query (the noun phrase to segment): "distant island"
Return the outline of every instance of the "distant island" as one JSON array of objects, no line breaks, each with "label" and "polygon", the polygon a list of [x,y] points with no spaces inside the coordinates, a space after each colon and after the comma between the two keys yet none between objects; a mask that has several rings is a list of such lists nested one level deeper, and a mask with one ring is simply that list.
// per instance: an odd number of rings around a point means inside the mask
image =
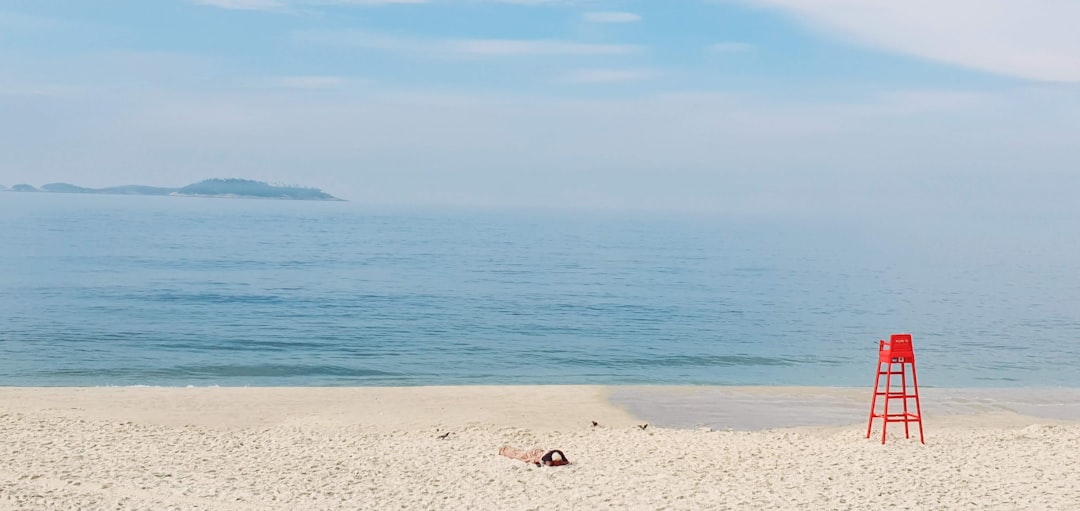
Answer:
[{"label": "distant island", "polygon": [[231,179],[209,179],[180,188],[171,188],[135,185],[129,185],[101,188],[87,188],[65,183],[50,183],[37,188],[27,184],[18,184],[6,189],[0,184],[0,191],[90,194],[172,196],[223,198],[251,198],[296,200],[343,201],[316,188],[293,186],[277,186],[254,180],[229,178]]}]

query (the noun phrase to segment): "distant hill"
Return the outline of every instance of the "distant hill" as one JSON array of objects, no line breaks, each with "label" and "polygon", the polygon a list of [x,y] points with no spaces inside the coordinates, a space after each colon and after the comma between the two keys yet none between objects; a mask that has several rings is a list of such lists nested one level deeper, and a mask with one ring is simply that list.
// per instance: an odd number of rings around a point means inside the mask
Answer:
[{"label": "distant hill", "polygon": [[231,198],[253,198],[299,200],[338,201],[342,200],[315,188],[292,186],[277,186],[258,181],[243,179],[209,179],[180,188],[170,188],[135,185],[130,185],[101,188],[88,188],[66,183],[52,183],[44,185],[39,189],[27,184],[16,184],[8,190],[0,187],[3,191],[94,194],[172,196]]},{"label": "distant hill", "polygon": [[210,179],[180,188],[175,195],[202,196],[225,196],[248,197],[302,200],[340,200],[315,188],[284,186],[274,186],[263,182],[241,179]]},{"label": "distant hill", "polygon": [[133,185],[109,187],[97,189],[82,187],[66,183],[52,183],[41,186],[41,191],[56,193],[71,193],[104,194],[141,195],[168,195],[176,192],[180,189]]}]

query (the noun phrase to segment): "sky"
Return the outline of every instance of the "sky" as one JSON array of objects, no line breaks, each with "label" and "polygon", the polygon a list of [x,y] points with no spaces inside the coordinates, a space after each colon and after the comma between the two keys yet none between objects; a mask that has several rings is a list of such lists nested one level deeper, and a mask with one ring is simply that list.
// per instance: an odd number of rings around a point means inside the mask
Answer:
[{"label": "sky", "polygon": [[813,212],[852,216],[885,209],[905,209],[942,214],[1080,217],[1073,195],[1080,184],[1080,36],[1080,3],[1068,0],[346,0],[0,0],[0,185],[64,182],[93,187],[129,184],[181,186],[206,178],[235,177],[312,187],[364,204],[798,215]]}]

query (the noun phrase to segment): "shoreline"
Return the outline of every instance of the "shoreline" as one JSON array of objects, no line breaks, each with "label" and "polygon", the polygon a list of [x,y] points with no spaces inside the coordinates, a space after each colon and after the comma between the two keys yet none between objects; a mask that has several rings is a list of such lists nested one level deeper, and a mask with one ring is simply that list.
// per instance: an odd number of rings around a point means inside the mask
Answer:
[{"label": "shoreline", "polygon": [[[548,385],[512,387],[48,387],[0,387],[0,509],[204,509],[208,510],[403,509],[865,509],[885,507],[920,509],[1074,509],[1080,490],[1073,482],[1080,474],[1080,389],[995,390],[927,389],[922,392],[927,444],[904,438],[902,425],[890,425],[888,444],[864,437],[871,389],[800,387],[625,387]],[[503,444],[522,449],[561,449],[572,463],[564,467],[536,467],[498,454]]]},{"label": "shoreline", "polygon": [[[630,385],[483,385],[471,386],[349,387],[156,387],[152,386],[64,387],[0,387],[0,411],[59,414],[67,417],[133,420],[165,425],[196,425],[229,429],[266,425],[301,416],[317,416],[325,420],[362,424],[386,430],[487,425],[545,430],[574,429],[595,421],[615,426],[628,426],[645,422],[672,429],[757,430],[809,427],[838,427],[866,423],[872,389],[866,387]],[[1009,388],[921,388],[924,421],[959,423],[985,415],[998,417],[990,425],[1021,424],[1031,422],[1080,423],[1080,388],[1051,387]]]}]

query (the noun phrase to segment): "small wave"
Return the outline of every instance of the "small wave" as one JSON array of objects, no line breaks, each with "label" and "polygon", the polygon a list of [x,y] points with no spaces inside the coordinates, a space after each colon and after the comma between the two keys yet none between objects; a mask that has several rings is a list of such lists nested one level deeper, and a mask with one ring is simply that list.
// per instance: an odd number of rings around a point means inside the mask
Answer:
[{"label": "small wave", "polygon": [[284,297],[275,295],[245,294],[199,293],[164,293],[129,295],[130,299],[175,303],[203,303],[216,304],[229,303],[252,304],[283,304],[288,300]]},{"label": "small wave", "polygon": [[39,372],[42,376],[61,377],[119,378],[125,379],[185,378],[277,378],[300,377],[349,377],[353,378],[376,377],[395,377],[399,374],[379,370],[329,365],[255,364],[257,365],[187,365],[156,369],[118,368],[86,369],[61,369]]},{"label": "small wave", "polygon": [[798,364],[801,360],[777,357],[768,357],[744,355],[727,355],[693,356],[676,355],[669,356],[631,357],[595,359],[564,358],[560,362],[570,365],[619,368],[658,367],[726,367],[749,366],[792,366]]}]

